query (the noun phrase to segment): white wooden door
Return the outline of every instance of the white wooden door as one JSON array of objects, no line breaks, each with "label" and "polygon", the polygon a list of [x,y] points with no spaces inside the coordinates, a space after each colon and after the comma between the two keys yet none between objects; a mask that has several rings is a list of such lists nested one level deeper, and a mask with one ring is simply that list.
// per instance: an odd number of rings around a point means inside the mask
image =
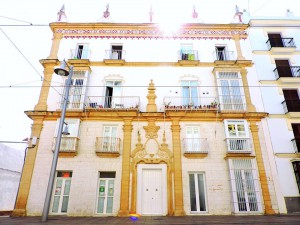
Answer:
[{"label": "white wooden door", "polygon": [[162,188],[162,170],[160,169],[143,169],[142,172],[142,214],[147,215],[162,215],[163,213],[163,209]]}]

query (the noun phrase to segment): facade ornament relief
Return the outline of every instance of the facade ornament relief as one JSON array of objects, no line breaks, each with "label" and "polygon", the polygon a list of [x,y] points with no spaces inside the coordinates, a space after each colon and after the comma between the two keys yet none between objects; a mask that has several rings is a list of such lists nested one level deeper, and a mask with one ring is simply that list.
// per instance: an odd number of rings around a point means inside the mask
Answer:
[{"label": "facade ornament relief", "polygon": [[154,80],[151,80],[148,88],[148,93],[147,97],[148,101],[147,108],[147,112],[157,112],[157,107],[155,101],[155,100],[157,97],[155,93],[156,88],[155,87],[153,81]]},{"label": "facade ornament relief", "polygon": [[169,150],[168,145],[166,142],[166,139],[165,132],[163,132],[162,144],[159,144],[159,143],[158,139],[157,141],[158,135],[157,133],[160,128],[159,126],[156,126],[154,121],[148,121],[148,126],[144,126],[144,130],[146,131],[145,137],[147,138],[144,144],[141,141],[141,135],[138,131],[137,142],[135,149],[132,152],[131,156],[133,159],[133,163],[135,164],[140,162],[149,163],[161,163],[159,162],[171,163],[172,156],[172,152]]}]

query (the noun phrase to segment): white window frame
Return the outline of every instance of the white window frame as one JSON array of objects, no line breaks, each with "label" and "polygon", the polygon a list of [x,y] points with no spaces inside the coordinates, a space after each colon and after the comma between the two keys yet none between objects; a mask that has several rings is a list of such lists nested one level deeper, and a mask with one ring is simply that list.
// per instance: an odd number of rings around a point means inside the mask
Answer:
[{"label": "white window frame", "polygon": [[[52,194],[51,200],[50,211],[49,213],[53,215],[66,215],[68,211],[68,206],[66,212],[61,212],[62,207],[63,199],[64,196],[68,196],[69,197],[68,201],[68,205],[69,207],[70,195],[70,190],[68,195],[64,195],[65,187],[65,184],[67,180],[70,180],[70,188],[71,190],[72,180],[72,176],[70,177],[58,177],[58,172],[70,172],[73,176],[73,172],[71,171],[56,171],[55,181]],[[56,187],[58,179],[62,179],[62,185],[60,197],[58,209],[58,212],[53,212],[54,197],[58,195],[55,195]]]},{"label": "white window frame", "polygon": [[[201,138],[200,130],[200,126],[194,125],[187,125],[185,128],[186,148],[186,152],[196,152],[194,153],[200,152],[202,151],[201,146],[201,141],[200,136]],[[189,137],[188,132],[190,130],[192,131],[191,136],[193,137]],[[195,133],[196,129],[198,133],[196,135]],[[188,139],[196,139],[194,140],[188,141],[190,140]]]},{"label": "white window frame", "polygon": [[227,54],[229,53],[227,49],[228,49],[227,46],[228,45],[219,44],[218,46],[216,43],[215,48],[216,60],[220,60],[218,56],[219,56],[218,53],[218,49],[216,48],[220,47],[224,47],[224,48],[223,52],[224,50],[223,56],[224,54],[224,59],[222,61],[230,60],[230,56]]},{"label": "white window frame", "polygon": [[[76,49],[74,54],[74,58],[77,59],[89,59],[89,44],[87,43],[79,43],[76,45]],[[82,57],[78,58],[77,57],[79,53],[78,50],[79,52],[79,47],[82,46],[83,46],[82,53],[81,52],[81,56]]]},{"label": "white window frame", "polygon": [[[251,153],[252,151],[251,145],[250,142],[250,137],[249,128],[248,124],[246,120],[224,120],[225,132],[226,137],[227,149],[229,153]],[[230,134],[230,132],[228,128],[228,125],[233,125],[235,130],[235,135]],[[243,125],[244,129],[244,135],[241,135],[241,132],[238,131],[238,127],[239,125]]]},{"label": "white window frame", "polygon": [[[229,170],[229,174],[231,183],[232,201],[233,205],[233,212],[235,213],[248,214],[262,213],[262,205],[261,190],[259,184],[259,177],[258,172],[256,167],[256,163],[255,159],[228,159]],[[239,164],[242,165],[243,161],[247,161],[251,163],[251,168],[246,168],[246,166],[243,167],[245,168],[234,168],[234,165],[233,161],[240,161]],[[251,211],[251,205],[250,207],[251,202],[251,198],[249,195],[250,191],[254,192],[255,194],[256,204],[257,210],[255,211]],[[239,206],[239,202],[243,197],[245,201],[246,210],[244,210],[240,211]],[[236,183],[237,179],[236,174],[235,176],[235,171],[240,171],[240,172],[242,176],[242,183]],[[250,185],[249,180],[245,179],[245,171],[249,172],[250,171],[252,178],[251,183]],[[242,185],[243,190],[242,194],[243,196],[238,197],[238,192],[237,187],[241,187]],[[252,191],[251,188],[255,188]],[[240,201],[241,205],[243,202]],[[251,185],[251,187],[248,186]],[[252,199],[254,198],[253,196]]]},{"label": "white window frame", "polygon": [[[189,205],[190,213],[207,213],[208,211],[208,205],[206,185],[206,181],[205,172],[190,171],[191,172],[188,172],[189,191]],[[200,210],[199,193],[198,178],[198,174],[202,175],[203,176],[203,180],[204,184],[203,186],[204,190],[203,191],[205,199],[205,210],[203,211]],[[192,211],[191,208],[191,204],[190,197],[191,199],[190,184],[190,175],[194,175],[195,192],[196,202],[197,211]]]},{"label": "white window frame", "polygon": [[[245,111],[246,109],[246,101],[245,96],[242,79],[240,73],[236,71],[229,71],[231,72],[218,72],[217,75],[217,80],[218,90],[220,102],[221,110],[240,111]],[[239,89],[238,90],[240,93],[240,95],[235,95],[234,91],[237,91],[236,86],[232,86],[232,85],[231,81],[234,81],[238,82]],[[228,86],[222,86],[222,82],[220,81],[227,81],[228,85]],[[224,95],[223,94],[224,91],[226,87],[228,88],[228,94]],[[221,77],[221,73],[228,77]],[[234,97],[236,96],[240,96],[240,98]]]},{"label": "white window frame", "polygon": [[[115,198],[116,180],[116,172],[114,171],[100,171],[98,174],[97,194],[96,207],[96,214],[105,215],[112,215],[114,212],[114,204]],[[115,172],[115,177],[113,178],[100,178],[100,173],[102,172]],[[113,199],[112,202],[112,211],[111,213],[107,213],[107,201],[108,197],[110,197]],[[99,194],[100,190],[100,181],[104,181],[103,180],[105,181],[105,192],[104,196],[100,196]],[[104,197],[104,199],[103,212],[98,212],[98,208],[99,200],[100,197]],[[108,196],[108,191],[109,189],[108,184],[112,179],[114,182],[113,190],[113,194],[112,196]]]},{"label": "white window frame", "polygon": [[[108,147],[112,148],[113,139],[114,137],[115,141],[118,136],[118,126],[116,125],[103,125],[103,130],[102,134],[103,139],[101,149],[105,150],[104,149],[104,146],[106,142],[106,138],[110,139],[108,141]],[[108,152],[115,152],[117,147],[118,150],[118,147],[116,141],[114,144],[115,144],[114,150],[107,149]],[[106,128],[108,128],[110,129],[109,133],[106,132]],[[113,129],[115,129],[115,132],[113,132]]]},{"label": "white window frame", "polygon": [[[194,106],[198,106],[200,101],[199,96],[199,90],[198,85],[199,87],[199,81],[197,80],[189,79],[185,79],[180,81],[181,85],[182,99],[182,105]],[[188,91],[188,95],[186,98],[184,95],[184,93],[186,86]],[[196,96],[192,96],[192,91],[193,87],[196,91]],[[191,82],[195,82],[196,84],[196,86],[191,84]],[[188,82],[188,85],[184,85],[183,82]],[[188,101],[187,103],[185,99],[189,100]]]},{"label": "white window frame", "polygon": [[[89,76],[89,72],[85,70],[75,70],[73,73],[71,86],[69,92],[69,96],[68,100],[67,109],[83,109],[86,99],[86,92],[87,88],[86,88],[88,81]],[[61,95],[60,108],[62,108],[63,107],[65,91],[66,91],[66,86],[67,78],[64,78],[64,86],[62,89]],[[78,81],[83,84],[77,85],[75,85]]]},{"label": "white window frame", "polygon": [[[250,138],[249,127],[247,120],[224,120],[225,130],[226,138]],[[234,124],[236,132],[236,134],[235,136],[231,136],[228,129],[228,125],[231,125],[229,124]],[[245,135],[243,136],[239,134],[238,129],[238,125],[244,125],[245,133]]]},{"label": "white window frame", "polygon": [[[122,80],[117,79],[111,80],[111,79],[109,80],[105,80],[104,98],[104,102],[103,104],[105,108],[123,108],[124,106],[124,101],[122,97],[124,95],[122,94],[123,90],[122,86],[123,82]],[[109,93],[109,88],[113,89],[112,90],[112,94]],[[120,83],[120,85],[116,85],[116,81]],[[112,85],[111,85],[107,83],[112,82]],[[117,90],[118,89],[120,90]]]}]

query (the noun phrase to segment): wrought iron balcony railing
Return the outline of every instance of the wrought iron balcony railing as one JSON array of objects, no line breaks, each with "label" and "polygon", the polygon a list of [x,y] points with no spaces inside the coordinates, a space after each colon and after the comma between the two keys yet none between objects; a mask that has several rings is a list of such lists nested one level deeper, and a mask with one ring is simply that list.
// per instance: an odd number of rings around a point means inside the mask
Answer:
[{"label": "wrought iron balcony railing", "polygon": [[246,112],[247,110],[245,96],[241,95],[221,95],[219,96],[220,104],[220,111],[223,112]]},{"label": "wrought iron balcony railing", "polygon": [[88,49],[81,49],[75,50],[77,49],[72,49],[70,52],[70,59],[88,59],[90,58],[90,54],[92,52]]},{"label": "wrought iron balcony railing", "polygon": [[126,52],[125,50],[105,50],[105,59],[120,60],[125,60],[125,56]]},{"label": "wrought iron balcony railing", "polygon": [[300,138],[295,138],[291,140],[295,151],[295,153],[300,153]]},{"label": "wrought iron balcony railing", "polygon": [[178,51],[178,60],[199,60],[198,57],[198,51],[196,50],[180,50],[182,51]]},{"label": "wrought iron balcony railing", "polygon": [[278,66],[280,67],[276,67],[273,71],[275,75],[276,80],[280,78],[281,77],[300,77],[300,66]]},{"label": "wrought iron balcony railing", "polygon": [[171,96],[167,97],[164,97],[164,102],[165,110],[176,110],[174,111],[181,110],[218,110],[218,105],[219,107],[218,100],[214,97],[204,97],[200,98],[196,97],[182,97]]},{"label": "wrought iron balcony railing", "polygon": [[[61,140],[60,148],[59,152],[62,153],[77,153],[78,144],[79,140],[79,138],[75,137],[62,137]],[[54,151],[56,143],[57,138],[55,137],[53,140],[52,146],[52,150]]]},{"label": "wrought iron balcony railing", "polygon": [[293,47],[295,48],[296,46],[293,38],[269,38],[266,43],[268,47],[269,51],[272,47]]},{"label": "wrought iron balcony railing", "polygon": [[85,105],[85,109],[90,110],[118,110],[138,110],[139,108],[140,102],[140,98],[137,96],[124,96],[126,97],[120,96],[88,96]]},{"label": "wrought iron balcony railing", "polygon": [[209,147],[208,143],[207,138],[184,138],[183,141],[183,149],[184,153],[208,153]]},{"label": "wrought iron balcony railing", "polygon": [[281,103],[283,107],[284,111],[284,113],[293,112],[300,112],[300,99],[296,99],[294,100],[285,100]]},{"label": "wrought iron balcony railing", "polygon": [[248,138],[227,138],[226,140],[228,151],[228,153],[249,153],[253,152],[251,150],[250,139]]},{"label": "wrought iron balcony railing", "polygon": [[236,56],[235,58],[234,53],[233,51],[228,51],[222,50],[224,51],[215,51],[213,52],[214,60],[220,61],[235,60],[236,60]]},{"label": "wrought iron balcony railing", "polygon": [[96,137],[96,152],[99,153],[120,153],[120,138],[110,137]]}]

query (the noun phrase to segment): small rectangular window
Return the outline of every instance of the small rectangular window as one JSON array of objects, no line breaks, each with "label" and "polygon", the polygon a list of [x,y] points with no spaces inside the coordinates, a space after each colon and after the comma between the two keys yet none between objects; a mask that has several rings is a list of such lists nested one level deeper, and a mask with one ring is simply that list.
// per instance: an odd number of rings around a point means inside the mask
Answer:
[{"label": "small rectangular window", "polygon": [[115,178],[116,174],[116,172],[100,172],[99,177],[100,178]]}]

